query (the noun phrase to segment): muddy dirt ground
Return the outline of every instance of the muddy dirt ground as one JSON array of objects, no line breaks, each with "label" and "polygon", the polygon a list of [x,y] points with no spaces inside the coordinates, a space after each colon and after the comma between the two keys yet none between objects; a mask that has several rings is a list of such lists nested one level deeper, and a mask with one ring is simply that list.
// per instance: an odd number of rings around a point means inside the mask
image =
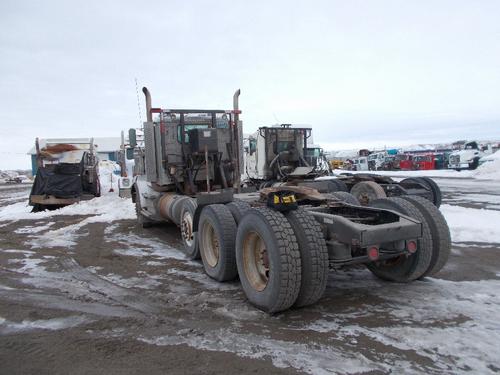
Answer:
[{"label": "muddy dirt ground", "polygon": [[[407,284],[388,283],[377,279],[363,268],[331,272],[325,297],[314,306],[270,316],[247,304],[238,282],[217,283],[206,276],[200,263],[187,260],[182,254],[177,227],[161,225],[148,229],[139,228],[131,218],[98,223],[88,219],[92,215],[57,215],[32,219],[0,220],[0,374],[176,374],[261,373],[265,374],[322,373],[492,373],[500,371],[500,325],[500,244],[484,242],[454,243],[451,257],[445,268],[434,278]],[[498,197],[495,187],[456,181],[439,181],[445,193],[445,203],[480,208]],[[28,187],[0,188],[0,209],[26,200]],[[467,194],[483,195],[486,202],[468,200]]]}]

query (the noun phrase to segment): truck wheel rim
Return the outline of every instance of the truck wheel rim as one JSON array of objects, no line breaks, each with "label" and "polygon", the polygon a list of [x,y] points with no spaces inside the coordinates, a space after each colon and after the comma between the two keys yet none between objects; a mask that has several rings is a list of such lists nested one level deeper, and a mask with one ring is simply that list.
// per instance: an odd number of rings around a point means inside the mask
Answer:
[{"label": "truck wheel rim", "polygon": [[187,246],[192,246],[194,238],[192,228],[192,217],[190,213],[186,211],[183,215],[181,223],[181,234],[183,239]]},{"label": "truck wheel rim", "polygon": [[265,242],[262,239],[258,233],[254,232],[250,232],[245,237],[243,243],[243,263],[245,274],[250,284],[255,290],[260,291],[264,290],[268,283],[270,270],[269,265],[269,260]]},{"label": "truck wheel rim", "polygon": [[203,226],[202,244],[202,248],[206,263],[212,268],[216,266],[218,262],[219,258],[220,248],[219,240],[216,232],[213,226],[209,222],[205,222]]}]

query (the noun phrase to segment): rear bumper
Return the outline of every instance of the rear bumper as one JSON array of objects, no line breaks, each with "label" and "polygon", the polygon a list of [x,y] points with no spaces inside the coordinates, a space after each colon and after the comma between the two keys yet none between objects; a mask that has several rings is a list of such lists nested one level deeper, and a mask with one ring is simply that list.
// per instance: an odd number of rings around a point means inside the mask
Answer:
[{"label": "rear bumper", "polygon": [[409,217],[404,216],[400,216],[398,221],[389,223],[374,225],[369,225],[357,223],[341,216],[322,213],[312,211],[312,213],[318,221],[326,226],[329,237],[333,237],[336,241],[353,246],[364,248],[373,245],[377,245],[418,238],[422,238],[422,224],[418,221]]},{"label": "rear bumper", "polygon": [[[334,209],[327,211],[315,208],[308,210],[315,218],[321,226],[326,242],[328,250],[330,267],[335,268],[353,264],[368,263],[375,261],[394,258],[403,255],[407,256],[411,255],[407,247],[408,241],[418,241],[422,236],[422,223],[417,220],[390,210],[386,210],[355,206],[345,204],[344,209],[337,211],[340,215]],[[374,247],[378,250],[378,258],[369,257],[369,249]],[[349,216],[354,217],[358,214],[358,219],[350,219]]]}]

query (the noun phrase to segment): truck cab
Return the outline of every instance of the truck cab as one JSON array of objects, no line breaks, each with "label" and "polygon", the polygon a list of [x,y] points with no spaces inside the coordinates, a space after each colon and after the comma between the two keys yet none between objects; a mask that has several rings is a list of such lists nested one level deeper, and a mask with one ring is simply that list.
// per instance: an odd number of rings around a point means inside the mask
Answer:
[{"label": "truck cab", "polygon": [[449,157],[449,161],[448,168],[457,170],[470,169],[475,170],[479,165],[479,159],[485,155],[486,153],[482,151],[476,141],[471,141],[464,144],[463,149],[457,150],[451,153]]},{"label": "truck cab", "polygon": [[386,156],[386,152],[377,152],[370,154],[368,157],[368,166],[369,170],[380,170],[385,161]]},{"label": "truck cab", "polygon": [[368,163],[368,157],[364,156],[361,156],[355,159],[354,160],[354,170],[359,171],[367,171],[369,170]]},{"label": "truck cab", "polygon": [[427,153],[429,154],[424,154],[416,155],[414,158],[415,166],[417,170],[432,170],[436,169],[435,158],[433,154],[431,153]]},{"label": "truck cab", "polygon": [[322,150],[318,147],[309,147],[308,141],[311,136],[311,128],[295,128],[288,124],[283,124],[278,126],[264,127],[260,127],[258,131],[247,137],[244,141],[244,177],[254,181],[266,181],[278,178],[285,179],[298,168],[303,167],[313,170],[319,165],[321,165]]}]

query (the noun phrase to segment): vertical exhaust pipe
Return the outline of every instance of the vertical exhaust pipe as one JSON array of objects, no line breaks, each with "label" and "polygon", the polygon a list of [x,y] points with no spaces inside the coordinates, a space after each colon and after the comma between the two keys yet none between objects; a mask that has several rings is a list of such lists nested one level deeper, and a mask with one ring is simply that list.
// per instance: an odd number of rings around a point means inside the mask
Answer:
[{"label": "vertical exhaust pipe", "polygon": [[43,165],[41,153],[39,139],[37,136],[35,141],[36,155],[36,160],[37,168],[39,168],[43,167]]},{"label": "vertical exhaust pipe", "polygon": [[236,175],[234,180],[233,187],[238,193],[241,191],[241,164],[242,160],[241,153],[241,143],[243,134],[239,124],[239,116],[240,112],[239,107],[239,97],[242,90],[239,89],[234,92],[233,98],[234,125],[235,152],[236,156],[236,164],[235,173]]},{"label": "vertical exhaust pipe", "polygon": [[239,98],[241,91],[239,88],[238,90],[236,90],[233,96],[233,110],[234,108],[235,113],[239,112]]},{"label": "vertical exhaust pipe", "polygon": [[146,104],[146,114],[147,122],[152,122],[152,118],[151,107],[152,109],[151,102],[151,95],[147,87],[143,87],[142,90],[145,96]]}]

